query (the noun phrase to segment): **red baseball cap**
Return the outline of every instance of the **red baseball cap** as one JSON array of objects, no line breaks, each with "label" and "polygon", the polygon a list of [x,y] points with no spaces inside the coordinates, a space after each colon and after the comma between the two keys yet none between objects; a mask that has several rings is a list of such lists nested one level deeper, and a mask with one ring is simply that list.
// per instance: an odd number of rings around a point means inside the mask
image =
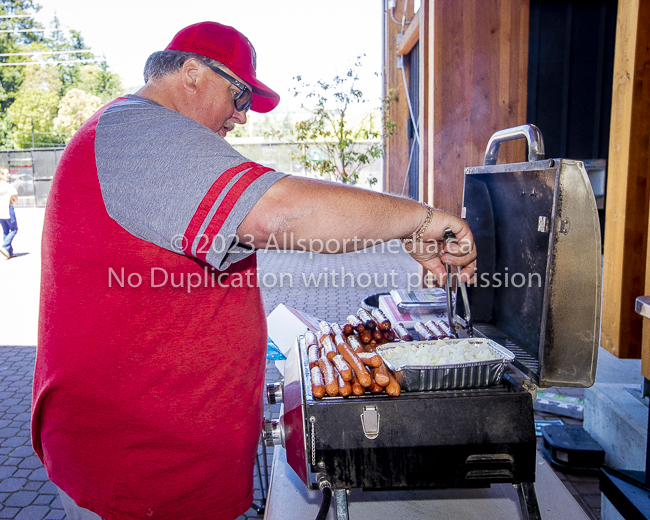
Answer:
[{"label": "red baseball cap", "polygon": [[254,47],[244,35],[232,27],[213,22],[207,21],[188,26],[177,33],[165,50],[174,50],[190,52],[211,58],[222,63],[238,76],[252,86],[252,101],[251,110],[262,113],[270,112],[279,104],[280,96],[256,78],[256,53]]}]

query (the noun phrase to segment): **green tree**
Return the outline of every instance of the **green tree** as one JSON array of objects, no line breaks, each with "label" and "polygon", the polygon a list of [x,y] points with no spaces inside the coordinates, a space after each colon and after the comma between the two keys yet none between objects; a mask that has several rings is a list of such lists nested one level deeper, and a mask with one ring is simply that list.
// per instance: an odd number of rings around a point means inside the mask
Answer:
[{"label": "green tree", "polygon": [[67,143],[72,136],[90,116],[100,108],[103,104],[100,98],[85,91],[72,87],[60,101],[58,107],[58,114],[53,123],[54,131],[67,137],[65,139]]},{"label": "green tree", "polygon": [[[315,85],[303,82],[300,76],[296,77],[298,84],[294,89],[294,96],[305,95],[308,101],[313,101],[310,107],[302,106],[312,113],[310,118],[296,122],[291,136],[298,147],[298,151],[292,154],[292,158],[297,161],[306,169],[318,172],[321,176],[347,184],[354,184],[358,182],[360,170],[383,155],[384,149],[382,138],[389,138],[396,124],[386,119],[386,108],[395,96],[394,90],[382,102],[382,106],[362,112],[359,107],[367,102],[356,85],[359,70],[361,63],[358,57],[356,63],[343,77],[337,76],[330,82],[320,81]],[[281,131],[268,132],[281,140],[285,140],[285,134]],[[371,186],[377,182],[377,178],[370,178]],[[360,114],[355,120],[353,108]]]}]

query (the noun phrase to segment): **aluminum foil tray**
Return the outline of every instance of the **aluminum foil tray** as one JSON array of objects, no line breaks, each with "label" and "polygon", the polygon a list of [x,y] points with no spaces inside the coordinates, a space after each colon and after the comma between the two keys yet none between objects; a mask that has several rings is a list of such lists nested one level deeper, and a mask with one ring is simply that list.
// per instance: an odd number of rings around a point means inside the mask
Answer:
[{"label": "aluminum foil tray", "polygon": [[[395,377],[404,391],[422,391],[477,388],[495,385],[500,383],[507,365],[515,359],[515,355],[500,345],[488,339],[482,338],[464,338],[458,339],[443,340],[445,344],[451,345],[466,341],[485,344],[498,355],[499,359],[442,365],[403,365],[395,366],[385,358],[384,352],[395,348],[400,344],[387,344],[376,348],[386,364],[394,373]],[[408,344],[419,346],[435,343],[437,341],[415,341]]]}]

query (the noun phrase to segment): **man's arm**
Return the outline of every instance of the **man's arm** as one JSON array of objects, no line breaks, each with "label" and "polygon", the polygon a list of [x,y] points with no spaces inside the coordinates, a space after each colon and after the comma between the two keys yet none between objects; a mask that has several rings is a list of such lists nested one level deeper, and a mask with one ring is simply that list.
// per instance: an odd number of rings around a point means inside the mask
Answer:
[{"label": "man's arm", "polygon": [[10,199],[10,204],[14,204],[18,200],[18,196],[16,195],[12,195]]},{"label": "man's arm", "polygon": [[[290,176],[275,183],[260,199],[239,226],[238,235],[243,243],[250,243],[259,249],[278,244],[282,248],[313,250],[311,245],[320,241],[327,241],[327,249],[316,252],[340,253],[362,248],[372,244],[373,239],[383,241],[410,236],[422,227],[426,220],[428,212],[426,208],[413,200],[329,182]],[[471,233],[466,222],[445,212],[436,209],[419,245],[411,255],[440,280],[446,271],[440,260],[448,264],[466,266],[462,271],[472,276],[476,254]],[[458,245],[450,245],[442,250],[444,232],[448,227],[454,232],[458,240]]]}]

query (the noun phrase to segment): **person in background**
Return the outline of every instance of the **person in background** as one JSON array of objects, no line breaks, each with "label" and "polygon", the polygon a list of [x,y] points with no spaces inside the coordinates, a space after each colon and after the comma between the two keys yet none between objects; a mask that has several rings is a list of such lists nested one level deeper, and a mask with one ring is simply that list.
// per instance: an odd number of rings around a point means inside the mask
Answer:
[{"label": "person in background", "polygon": [[[247,511],[252,503],[254,463],[261,429],[267,336],[265,312],[257,277],[256,250],[278,243],[283,247],[307,250],[341,253],[364,247],[364,240],[405,239],[415,259],[440,278],[445,272],[445,263],[463,267],[462,273],[472,277],[476,253],[467,222],[412,200],[278,172],[244,158],[223,139],[235,124],[245,124],[248,110],[266,113],[277,107],[279,96],[256,77],[256,53],[250,41],[236,29],[214,22],[201,22],[180,30],[165,49],[150,56],[144,68],[145,87],[102,108],[84,124],[68,144],[58,164],[49,195],[44,224],[38,348],[35,369],[32,414],[32,445],[59,491],[69,518],[136,520],[233,520]],[[448,227],[457,235],[458,243],[441,246]]]},{"label": "person in background", "polygon": [[17,221],[13,204],[17,201],[18,196],[15,187],[9,183],[10,177],[9,170],[5,168],[0,168],[0,226],[2,226],[3,238],[0,248],[0,253],[8,259],[14,256],[13,251],[12,242],[18,231]]}]

